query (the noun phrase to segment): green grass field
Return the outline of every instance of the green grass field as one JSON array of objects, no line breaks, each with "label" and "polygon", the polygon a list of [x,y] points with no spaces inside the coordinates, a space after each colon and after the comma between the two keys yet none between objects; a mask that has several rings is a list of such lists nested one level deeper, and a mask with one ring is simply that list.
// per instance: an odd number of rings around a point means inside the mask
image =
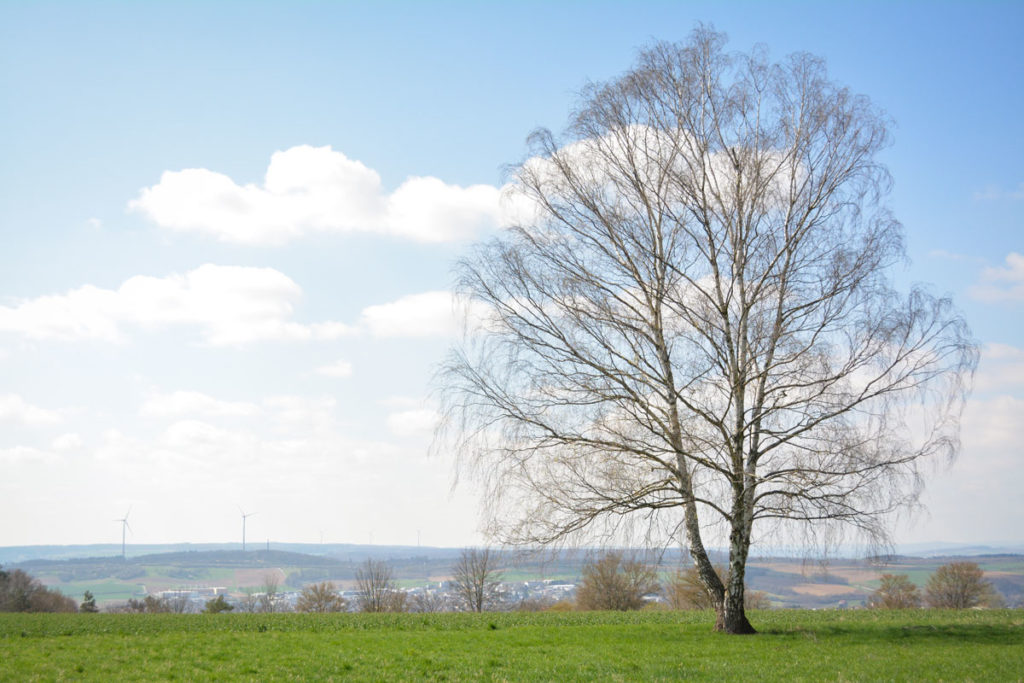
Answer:
[{"label": "green grass field", "polygon": [[627,613],[374,615],[232,614],[212,615],[0,614],[0,680],[469,680],[738,680],[757,681],[886,680],[1011,681],[1024,679],[1024,611],[825,611],[779,610],[753,613],[752,619],[760,635],[735,637],[712,633],[710,613],[647,612]]}]

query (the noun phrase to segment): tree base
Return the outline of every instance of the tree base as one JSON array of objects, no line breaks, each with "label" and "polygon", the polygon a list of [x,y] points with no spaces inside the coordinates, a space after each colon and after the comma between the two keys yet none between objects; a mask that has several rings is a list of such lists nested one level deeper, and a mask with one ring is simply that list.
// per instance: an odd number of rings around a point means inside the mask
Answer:
[{"label": "tree base", "polygon": [[716,619],[714,630],[720,632],[732,635],[745,635],[756,634],[757,632],[746,617],[742,612],[736,615],[731,615],[731,618],[727,618],[725,614],[719,613]]}]

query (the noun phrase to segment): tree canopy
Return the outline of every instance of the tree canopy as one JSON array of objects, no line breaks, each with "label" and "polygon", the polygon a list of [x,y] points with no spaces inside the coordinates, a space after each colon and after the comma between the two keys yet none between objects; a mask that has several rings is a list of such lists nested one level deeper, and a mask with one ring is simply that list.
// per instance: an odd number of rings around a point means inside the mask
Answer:
[{"label": "tree canopy", "polygon": [[[500,541],[524,544],[566,543],[583,537],[667,543],[682,536],[726,632],[752,632],[743,607],[745,565],[755,531],[826,536],[852,530],[870,539],[885,539],[889,514],[919,499],[924,462],[955,456],[958,448],[958,415],[978,355],[967,326],[950,301],[919,288],[898,292],[891,271],[905,259],[901,227],[884,203],[891,181],[877,154],[889,143],[888,118],[868,99],[830,81],[822,60],[803,53],[772,63],[763,49],[747,54],[727,53],[724,35],[699,27],[685,44],[657,43],[641,52],[633,68],[618,78],[586,87],[562,137],[541,129],[531,135],[529,158],[512,170],[511,196],[522,220],[476,248],[459,266],[459,285],[477,319],[440,374],[444,411],[441,439],[486,486],[488,531]],[[715,572],[705,548],[709,538],[729,543],[727,583]]]}]

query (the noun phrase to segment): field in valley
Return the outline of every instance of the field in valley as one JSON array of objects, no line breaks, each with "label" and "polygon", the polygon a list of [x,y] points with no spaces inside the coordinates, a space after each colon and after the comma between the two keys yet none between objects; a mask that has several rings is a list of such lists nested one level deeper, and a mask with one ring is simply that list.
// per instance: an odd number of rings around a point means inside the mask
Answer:
[{"label": "field in valley", "polygon": [[75,680],[579,680],[937,680],[1020,681],[1024,671],[1024,614],[1019,610],[977,610],[849,611],[767,610],[751,614],[758,636],[726,636],[711,632],[712,614],[703,612],[411,614],[222,614],[218,615],[0,614],[0,681]]}]

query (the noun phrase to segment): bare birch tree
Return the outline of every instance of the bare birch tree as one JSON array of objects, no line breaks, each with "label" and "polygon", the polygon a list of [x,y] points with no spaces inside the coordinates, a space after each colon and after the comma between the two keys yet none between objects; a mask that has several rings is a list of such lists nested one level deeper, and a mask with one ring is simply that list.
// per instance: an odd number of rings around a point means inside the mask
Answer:
[{"label": "bare birch tree", "polygon": [[357,603],[360,612],[406,612],[405,593],[398,588],[394,580],[392,568],[386,562],[367,559],[356,572],[356,582],[358,594]]},{"label": "bare birch tree", "polygon": [[[897,292],[889,271],[905,259],[900,225],[884,204],[891,179],[876,157],[889,141],[888,120],[869,100],[831,82],[821,60],[802,53],[772,64],[761,50],[748,55],[726,54],[722,35],[700,27],[686,44],[657,44],[642,52],[635,67],[616,80],[587,87],[561,141],[545,129],[530,136],[531,156],[513,171],[512,184],[525,219],[474,250],[458,267],[461,288],[478,320],[439,374],[444,418],[436,448],[452,448],[486,487],[488,530],[502,543],[557,544],[592,535],[644,533],[651,542],[682,536],[719,617],[716,628],[732,633],[754,632],[744,612],[745,567],[754,531],[821,536],[853,531],[868,539],[884,539],[891,514],[918,501],[925,463],[954,457],[959,447],[958,418],[978,355],[967,326],[950,301],[918,288]],[[727,582],[717,575],[706,550],[709,531],[721,534],[730,549]]]},{"label": "bare birch tree", "polygon": [[489,548],[471,548],[463,550],[458,561],[453,569],[453,578],[458,596],[465,607],[470,611],[481,612],[492,607],[495,601],[496,592],[500,584],[501,576],[497,568],[497,555],[491,553]]}]

